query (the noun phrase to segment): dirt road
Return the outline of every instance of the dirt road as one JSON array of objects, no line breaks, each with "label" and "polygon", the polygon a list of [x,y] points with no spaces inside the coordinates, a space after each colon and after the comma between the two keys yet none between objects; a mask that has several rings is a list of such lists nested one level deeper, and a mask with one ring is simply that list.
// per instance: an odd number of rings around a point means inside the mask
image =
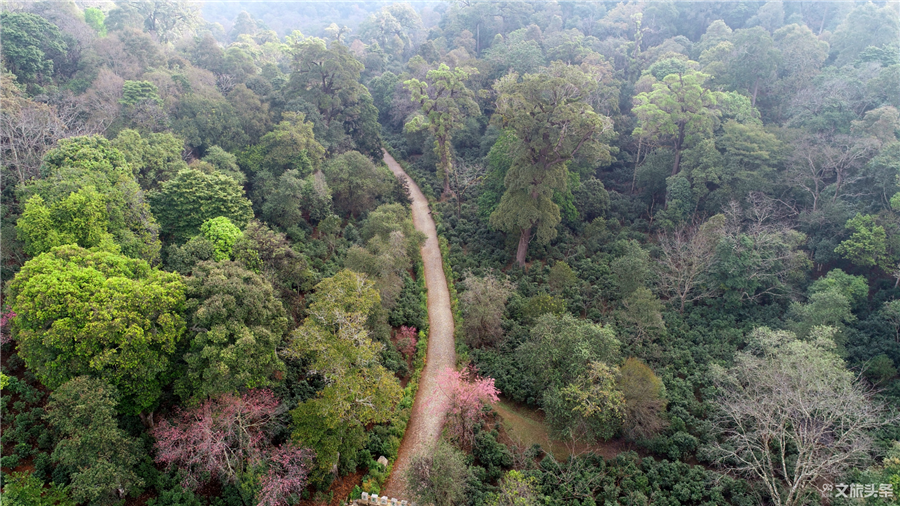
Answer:
[{"label": "dirt road", "polygon": [[439,438],[447,407],[437,388],[437,377],[445,367],[455,367],[454,327],[448,285],[444,273],[441,255],[434,222],[426,199],[419,188],[389,154],[385,152],[384,160],[395,175],[408,183],[412,205],[412,217],[416,229],[424,233],[427,238],[421,250],[427,293],[427,305],[430,332],[428,338],[426,365],[422,373],[409,424],[402,440],[397,460],[381,494],[391,497],[410,499],[405,492],[405,473],[411,457],[421,452],[431,452]]}]

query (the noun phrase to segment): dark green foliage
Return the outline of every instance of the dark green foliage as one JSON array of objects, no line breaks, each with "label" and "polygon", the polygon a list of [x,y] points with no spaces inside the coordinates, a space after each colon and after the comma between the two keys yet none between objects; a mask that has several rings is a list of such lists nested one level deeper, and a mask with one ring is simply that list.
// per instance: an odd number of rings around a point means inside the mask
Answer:
[{"label": "dark green foliage", "polygon": [[235,262],[200,262],[185,283],[186,307],[190,336],[189,347],[184,356],[186,367],[183,377],[176,384],[176,391],[182,398],[197,401],[214,397],[220,394],[267,386],[273,382],[275,374],[283,372],[284,366],[276,354],[288,325],[283,305],[270,284],[257,274],[247,270]]},{"label": "dark green foliage", "polygon": [[77,377],[61,386],[51,397],[47,407],[47,421],[63,436],[51,455],[54,461],[74,469],[71,479],[72,496],[79,502],[94,504],[113,504],[122,497],[122,492],[130,493],[140,488],[143,484],[133,471],[138,459],[138,444],[118,427],[115,415],[118,394],[115,389],[98,380],[86,377]]},{"label": "dark green foliage", "polygon": [[0,36],[3,40],[2,55],[7,68],[24,83],[49,84],[44,81],[54,74],[54,60],[59,61],[67,49],[67,45],[57,27],[46,20],[34,14],[24,12],[4,13],[0,17]]},{"label": "dark green foliage", "polygon": [[392,327],[408,326],[418,329],[424,328],[427,323],[427,313],[424,307],[424,295],[419,284],[415,281],[407,273],[403,277],[403,286],[394,306],[389,315],[388,322]]},{"label": "dark green foliage", "polygon": [[198,170],[188,169],[179,172],[176,177],[163,183],[159,192],[152,194],[150,198],[154,213],[162,226],[162,233],[176,243],[181,243],[200,232],[201,225],[211,218],[226,217],[242,229],[253,216],[250,201],[245,198],[243,190],[234,179],[219,173],[206,174]]},{"label": "dark green foliage", "polygon": [[497,441],[498,434],[495,432],[490,432],[483,430],[476,434],[473,450],[473,455],[481,464],[486,470],[486,481],[494,482],[500,478],[505,470],[511,467],[513,463],[513,457],[506,445]]}]

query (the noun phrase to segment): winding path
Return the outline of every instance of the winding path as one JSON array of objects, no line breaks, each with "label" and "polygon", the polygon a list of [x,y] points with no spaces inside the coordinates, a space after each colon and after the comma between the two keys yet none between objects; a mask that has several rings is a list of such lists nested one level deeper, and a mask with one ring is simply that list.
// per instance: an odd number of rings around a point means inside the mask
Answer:
[{"label": "winding path", "polygon": [[404,476],[412,456],[422,452],[430,452],[439,439],[447,407],[444,397],[438,394],[437,376],[445,367],[455,367],[454,324],[447,281],[445,275],[435,225],[426,199],[417,185],[404,171],[391,155],[385,152],[384,161],[395,176],[407,183],[412,203],[412,217],[415,228],[426,235],[426,241],[421,249],[427,293],[427,307],[429,319],[429,331],[426,365],[422,373],[410,420],[400,446],[397,459],[381,494],[391,497],[406,498]]}]

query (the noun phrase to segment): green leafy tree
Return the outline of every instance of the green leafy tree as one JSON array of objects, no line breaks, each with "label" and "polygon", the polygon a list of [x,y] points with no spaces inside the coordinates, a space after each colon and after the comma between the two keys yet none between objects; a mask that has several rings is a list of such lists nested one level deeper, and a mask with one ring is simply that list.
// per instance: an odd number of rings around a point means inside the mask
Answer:
[{"label": "green leafy tree", "polygon": [[[18,188],[20,201],[28,202],[32,196],[39,195],[47,207],[53,209],[57,202],[69,199],[70,195],[84,189],[84,197],[92,193],[85,188],[91,187],[100,195],[106,206],[106,216],[109,222],[107,229],[124,254],[128,256],[154,262],[158,259],[160,244],[158,237],[158,226],[123,154],[107,140],[100,136],[76,137],[60,140],[57,147],[45,154],[42,170],[45,177]],[[68,205],[75,204],[80,198],[71,197]]]},{"label": "green leafy tree", "polygon": [[850,238],[841,242],[834,251],[857,265],[865,267],[878,267],[889,273],[893,263],[893,256],[888,249],[887,235],[884,227],[879,224],[875,216],[858,214],[854,217],[849,219],[845,225],[846,229],[852,231]]},{"label": "green leafy tree", "polygon": [[329,473],[343,451],[355,452],[352,434],[372,423],[382,423],[390,419],[401,392],[398,380],[377,361],[381,346],[368,337],[366,323],[373,309],[380,304],[380,297],[372,282],[363,275],[344,269],[332,278],[325,279],[316,286],[315,301],[309,308],[309,315],[300,327],[291,334],[288,350],[290,356],[309,360],[310,368],[323,378],[326,385],[315,398],[303,402],[292,412],[294,421],[293,437],[316,449],[318,464],[316,474],[320,480]]},{"label": "green leafy tree", "polygon": [[194,3],[183,0],[168,1],[150,0],[140,0],[134,1],[118,0],[114,9],[109,12],[108,21],[108,27],[112,30],[119,30],[131,27],[138,28],[151,34],[155,39],[164,44],[175,41],[181,36],[189,32],[201,22],[199,7]]},{"label": "green leafy tree", "polygon": [[466,87],[466,82],[477,70],[466,67],[457,67],[453,69],[442,63],[437,69],[429,70],[424,82],[414,78],[404,82],[404,86],[409,89],[412,101],[418,105],[420,111],[408,121],[404,128],[408,131],[419,131],[425,129],[434,137],[434,150],[438,160],[438,171],[443,180],[444,194],[450,194],[450,174],[454,171],[451,156],[452,136],[462,127],[464,118],[468,115],[476,115],[480,111],[473,92]]},{"label": "green leafy tree", "polygon": [[632,438],[652,438],[668,425],[663,416],[666,408],[665,389],[663,383],[648,366],[638,359],[630,357],[620,366],[617,381],[617,386],[624,396],[624,418],[623,429],[626,435]]},{"label": "green leafy tree", "polygon": [[598,161],[608,160],[609,154],[604,139],[612,130],[612,120],[594,111],[592,104],[605,68],[586,64],[575,66],[554,62],[545,73],[523,75],[521,81],[515,72],[499,80],[495,86],[498,96],[494,122],[511,131],[509,154],[512,162],[504,181],[506,189],[498,206],[491,215],[491,224],[496,227],[520,235],[515,261],[524,267],[529,243],[533,238],[543,243],[556,236],[556,226],[560,221],[559,207],[552,199],[554,192],[566,190],[568,176],[567,163],[577,154]]},{"label": "green leafy tree", "polygon": [[49,488],[45,488],[45,483],[32,473],[24,472],[16,472],[4,477],[3,501],[8,506],[77,506],[68,494],[69,487],[54,483]]},{"label": "green leafy tree", "polygon": [[378,112],[367,89],[359,81],[364,66],[354,56],[346,46],[336,41],[329,44],[316,37],[310,37],[294,44],[291,50],[293,57],[293,70],[289,86],[289,97],[295,97],[312,106],[311,118],[315,125],[317,138],[332,152],[340,152],[352,149],[366,152],[369,156],[380,157],[380,136],[377,122]]},{"label": "green leafy tree", "polygon": [[172,130],[180,137],[184,138],[187,146],[198,151],[202,157],[212,145],[217,145],[231,151],[236,151],[245,147],[249,143],[249,138],[243,129],[236,111],[232,105],[223,99],[210,98],[198,94],[190,93],[181,98],[173,113]]},{"label": "green leafy tree", "polygon": [[336,207],[352,216],[358,216],[375,208],[377,196],[384,194],[389,188],[388,183],[393,180],[385,167],[376,167],[368,157],[356,151],[350,151],[334,157],[324,166],[322,171],[332,193]]},{"label": "green leafy tree", "polygon": [[246,182],[246,176],[241,170],[237,160],[237,156],[226,151],[218,146],[210,146],[202,160],[214,166],[217,171],[230,177],[242,185]]},{"label": "green leafy tree", "polygon": [[250,202],[244,195],[243,189],[232,178],[220,173],[206,174],[198,170],[190,169],[180,171],[174,178],[162,184],[160,191],[151,195],[151,202],[154,212],[161,224],[163,233],[170,237],[172,241],[180,243],[199,233],[202,224],[211,218],[225,217],[240,228],[244,227],[253,216]]},{"label": "green leafy tree", "polygon": [[618,390],[616,381],[617,371],[602,362],[590,362],[585,371],[559,390],[551,389],[543,398],[543,408],[547,412],[549,421],[556,431],[562,435],[576,439],[586,437],[590,439],[609,439],[615,434],[624,419],[625,413],[624,409],[625,401],[623,394]]},{"label": "green leafy tree", "polygon": [[499,278],[491,273],[479,278],[468,272],[464,282],[465,290],[460,296],[460,300],[463,317],[463,329],[466,340],[471,346],[478,347],[486,345],[496,345],[500,340],[505,332],[502,326],[507,301],[514,290],[514,285],[506,279]]},{"label": "green leafy tree", "polygon": [[108,233],[109,223],[105,202],[101,195],[92,187],[84,187],[48,207],[40,195],[34,195],[26,202],[24,211],[16,224],[19,239],[25,243],[25,252],[33,256],[46,252],[54,247],[72,243],[85,248],[91,248],[102,245],[112,246],[112,236]]},{"label": "green leafy tree", "polygon": [[116,412],[118,393],[115,388],[97,379],[80,375],[68,381],[51,394],[46,416],[48,423],[63,436],[52,453],[52,460],[73,470],[70,487],[72,498],[79,502],[94,505],[107,505],[118,504],[126,495],[140,490],[144,482],[135,472],[142,450],[138,442],[118,427]]},{"label": "green leafy tree", "polygon": [[540,503],[540,494],[537,480],[531,476],[526,476],[523,472],[516,470],[510,470],[503,478],[500,482],[498,491],[491,495],[487,503],[490,506],[538,506]]},{"label": "green leafy tree", "polygon": [[157,189],[161,183],[172,178],[181,170],[187,169],[187,165],[182,158],[182,153],[184,146],[184,141],[170,133],[152,133],[144,135],[135,130],[125,128],[111,142],[112,147],[121,151],[130,166],[137,181],[144,190]]},{"label": "green leafy tree", "polygon": [[100,8],[94,7],[88,7],[84,9],[84,14],[85,22],[93,29],[97,32],[99,36],[104,37],[107,35],[107,30],[105,24],[105,14]]},{"label": "green leafy tree", "polygon": [[277,371],[283,371],[284,367],[276,352],[288,327],[288,320],[283,306],[271,284],[260,275],[247,270],[235,262],[200,262],[185,281],[186,311],[190,332],[190,345],[184,356],[186,371],[176,385],[176,391],[182,398],[200,401],[222,394],[271,385]]},{"label": "green leafy tree", "polygon": [[634,97],[634,106],[632,110],[639,123],[631,135],[655,140],[671,139],[675,154],[672,176],[678,173],[683,149],[711,132],[719,113],[715,108],[718,95],[703,86],[709,75],[691,69],[682,74],[670,74],[661,81],[652,84],[652,91],[640,93]]},{"label": "green leafy tree", "polygon": [[58,27],[36,14],[21,12],[5,12],[0,15],[0,37],[3,41],[2,50],[3,60],[7,69],[18,77],[22,82],[42,84],[54,73],[54,61],[62,58],[68,49],[64,38]]},{"label": "green leafy tree", "polygon": [[152,409],[166,384],[171,365],[170,358],[184,331],[184,322],[181,315],[184,303],[184,286],[179,275],[152,269],[146,262],[103,251],[92,252],[76,246],[61,246],[28,261],[8,286],[8,296],[16,316],[14,324],[20,356],[47,388],[55,389],[73,377],[83,375],[98,377],[116,387],[124,396],[119,408],[126,413],[137,413]]},{"label": "green leafy tree", "polygon": [[523,369],[533,378],[535,396],[541,396],[541,405],[549,410],[555,410],[554,414],[565,423],[565,410],[571,407],[558,402],[560,390],[573,383],[579,378],[586,378],[591,363],[615,362],[618,358],[619,342],[611,328],[578,319],[568,314],[559,316],[548,314],[539,318],[530,331],[530,337],[517,349],[517,356]]},{"label": "green leafy tree", "polygon": [[226,217],[220,216],[208,220],[203,223],[200,228],[201,235],[211,243],[215,247],[213,258],[216,261],[226,260],[230,258],[234,244],[241,238],[242,234],[241,230]]},{"label": "green leafy tree", "polygon": [[286,171],[296,171],[298,178],[305,178],[319,168],[324,157],[325,149],[315,138],[312,122],[306,121],[305,114],[285,112],[282,121],[270,132],[263,136],[259,144],[250,148],[241,154],[239,162],[251,176],[253,189],[250,196],[257,205],[263,205],[270,195],[278,189],[279,180]]}]

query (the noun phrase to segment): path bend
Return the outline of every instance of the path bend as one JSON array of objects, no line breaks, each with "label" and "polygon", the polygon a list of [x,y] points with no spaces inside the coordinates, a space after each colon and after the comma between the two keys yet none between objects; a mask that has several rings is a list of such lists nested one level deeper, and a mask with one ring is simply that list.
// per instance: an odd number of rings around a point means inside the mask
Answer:
[{"label": "path bend", "polygon": [[439,395],[437,379],[441,371],[448,367],[455,367],[454,323],[448,285],[444,272],[442,259],[434,221],[431,216],[428,202],[418,186],[405,172],[389,153],[384,152],[384,161],[397,178],[407,183],[411,200],[412,217],[415,228],[426,235],[426,240],[421,249],[427,295],[427,307],[429,322],[428,344],[425,367],[421,375],[408,426],[402,440],[391,474],[386,483],[382,494],[387,496],[408,499],[405,489],[405,475],[411,457],[420,453],[432,451],[439,439],[447,409],[444,395]]}]

